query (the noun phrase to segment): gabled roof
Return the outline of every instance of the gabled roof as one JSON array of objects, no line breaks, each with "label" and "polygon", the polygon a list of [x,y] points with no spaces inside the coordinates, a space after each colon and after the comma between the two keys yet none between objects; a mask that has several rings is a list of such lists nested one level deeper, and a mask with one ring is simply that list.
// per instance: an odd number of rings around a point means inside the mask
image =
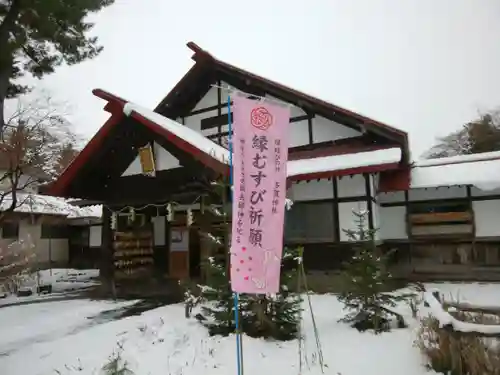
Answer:
[{"label": "gabled roof", "polygon": [[[234,80],[246,87],[249,93],[256,89],[261,90],[286,101],[297,105],[311,111],[323,114],[328,118],[332,117],[338,122],[344,125],[374,133],[396,142],[403,148],[404,160],[408,159],[408,137],[406,132],[362,115],[286,86],[220,60],[193,42],[188,42],[187,46],[194,52],[193,59],[195,64],[178,83],[156,107],[155,111],[173,118],[187,114],[204,94],[210,89],[210,84],[219,76],[226,77],[226,81]],[[236,87],[245,91],[244,88]]]},{"label": "gabled roof", "polygon": [[[111,112],[111,116],[73,161],[62,173],[58,179],[45,187],[44,191],[48,194],[56,196],[66,196],[65,191],[71,182],[92,156],[100,147],[113,129],[118,126],[125,115],[134,119],[154,133],[163,138],[213,170],[222,174],[228,173],[228,165],[223,159],[227,150],[181,124],[151,111],[151,115],[146,118],[143,114],[145,109],[101,89],[94,89],[93,94],[107,101],[104,109]],[[190,136],[189,141],[185,135],[187,130]]]},{"label": "gabled roof", "polygon": [[[56,181],[47,187],[46,193],[57,196],[67,196],[67,190],[70,183],[77,175],[80,170],[97,150],[114,127],[120,126],[120,119],[126,115],[136,120],[139,125],[143,126],[187,153],[207,167],[216,172],[225,175],[229,174],[229,151],[196,131],[176,122],[157,113],[124,100],[105,91],[97,89],[93,94],[108,101],[105,108],[112,112],[112,116],[96,134],[82,151]],[[343,153],[335,155],[309,154],[288,161],[287,168],[287,175],[289,180],[296,181],[330,177],[336,175],[379,172],[399,168],[402,156],[401,148],[388,146],[377,146],[377,148],[359,149],[351,153]]]}]

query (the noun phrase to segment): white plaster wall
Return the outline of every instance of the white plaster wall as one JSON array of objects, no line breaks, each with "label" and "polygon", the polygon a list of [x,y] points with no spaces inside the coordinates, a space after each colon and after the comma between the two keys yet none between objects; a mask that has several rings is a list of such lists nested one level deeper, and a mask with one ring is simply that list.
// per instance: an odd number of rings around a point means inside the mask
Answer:
[{"label": "white plaster wall", "polygon": [[381,193],[377,194],[377,201],[382,204],[383,203],[389,203],[404,202],[405,200],[404,192],[402,191],[399,191],[395,192]]},{"label": "white plaster wall", "polygon": [[349,128],[320,116],[315,116],[312,121],[313,142],[316,143],[322,142],[342,139],[349,138],[361,135],[360,132]]},{"label": "white plaster wall", "polygon": [[[360,135],[361,133],[339,124],[320,116],[315,116],[312,121],[313,133],[313,142],[322,142],[352,137]],[[308,121],[304,120],[290,123],[289,140],[289,147],[295,147],[309,144],[309,138]],[[184,117],[184,124],[190,128],[199,132],[206,136],[214,135],[218,131],[217,127],[201,131],[201,120],[207,118],[217,116],[219,111],[213,109],[212,111]],[[212,88],[195,106],[194,110],[198,110],[210,107],[218,104],[217,88]],[[307,115],[304,110],[292,104],[290,110],[290,116],[294,117]],[[224,104],[220,110],[221,114],[227,114],[228,110],[227,105],[227,92],[223,89],[221,98],[222,103]],[[266,95],[266,99],[277,100],[282,103],[284,102],[270,95]],[[228,131],[228,125],[221,126],[223,132]],[[221,86],[227,86],[226,82],[222,82]]]},{"label": "white plaster wall", "polygon": [[500,189],[488,190],[482,190],[473,186],[471,188],[471,196],[483,196],[500,195]]},{"label": "white plaster wall", "polygon": [[154,151],[156,167],[156,170],[160,171],[163,170],[167,170],[176,168],[181,166],[178,160],[172,154],[156,143],[154,143]]},{"label": "white plaster wall", "polygon": [[338,197],[347,197],[362,196],[366,195],[365,180],[363,175],[354,175],[352,176],[345,176],[341,178],[338,178]]},{"label": "white plaster wall", "polygon": [[[305,111],[299,107],[295,106],[296,105],[291,105],[290,108],[290,116],[293,117],[301,116],[306,115]],[[271,100],[274,100],[280,103],[284,103],[283,101],[268,94],[266,94],[265,97]]]},{"label": "white plaster wall", "polygon": [[[155,167],[157,171],[173,169],[181,166],[177,158],[155,142],[153,146],[153,150],[155,159]],[[132,162],[122,174],[123,177],[128,176],[137,175],[142,173],[142,169],[139,156],[138,154]]]},{"label": "white plaster wall", "polygon": [[371,213],[373,220],[373,226],[376,231],[375,234],[375,240],[378,240],[382,238],[381,236],[380,229],[381,224],[380,207],[376,202],[372,202],[372,213]]},{"label": "white plaster wall", "polygon": [[137,155],[135,159],[132,162],[122,174],[122,177],[135,175],[140,174],[142,173],[142,169],[139,156]]},{"label": "white plaster wall", "polygon": [[33,223],[30,219],[19,221],[19,237],[17,240],[13,239],[0,239],[0,247],[5,247],[10,246],[13,252],[19,245],[19,250],[23,253],[35,252],[36,256],[33,262],[36,263],[45,263],[52,259],[52,262],[63,263],[68,261],[69,257],[69,243],[68,239],[41,239],[41,225],[37,222]]},{"label": "white plaster wall", "polygon": [[474,216],[476,229],[476,237],[481,237],[500,236],[500,200],[489,200],[485,201],[476,201],[472,202],[474,212]]},{"label": "white plaster wall", "polygon": [[379,226],[379,237],[381,240],[400,239],[404,239],[408,238],[407,234],[406,225],[406,208],[403,206],[397,206],[393,207],[380,207],[379,210],[380,217]]},{"label": "white plaster wall", "polygon": [[[356,230],[357,227],[355,221],[355,217],[352,210],[361,211],[366,210],[367,208],[366,202],[346,202],[344,203],[339,203],[339,214],[340,236],[340,241],[347,241],[349,240],[345,233],[343,229],[348,230]],[[366,229],[368,229],[368,217],[366,223]]]},{"label": "white plaster wall", "polygon": [[98,226],[90,226],[89,231],[89,246],[92,247],[99,247],[101,246],[102,238],[102,226],[100,225]]},{"label": "white plaster wall", "polygon": [[154,240],[154,245],[156,245],[160,246],[165,245],[165,240],[166,236],[165,234],[166,228],[165,217],[163,216],[159,216],[155,217],[152,217],[153,228]]},{"label": "white plaster wall", "polygon": [[454,198],[462,198],[466,197],[466,186],[453,186],[451,187],[428,188],[426,189],[415,189],[409,190],[409,201],[428,200],[436,200]]},{"label": "white plaster wall", "polygon": [[217,127],[201,131],[201,120],[219,115],[216,109],[211,111],[192,115],[184,117],[184,125],[195,131],[200,132],[204,135],[207,136],[217,133]]},{"label": "white plaster wall", "polygon": [[308,121],[306,120],[301,121],[291,122],[289,125],[289,147],[294,147],[301,146],[309,144],[309,138]]},{"label": "white plaster wall", "polygon": [[303,201],[323,199],[333,199],[333,182],[327,179],[323,179],[318,181],[314,180],[314,181],[305,182],[293,183],[290,189],[289,197],[294,201]]},{"label": "white plaster wall", "polygon": [[[197,110],[202,109],[209,107],[214,106],[218,104],[218,95],[217,93],[218,89],[214,87],[212,87],[207,93],[197,104],[194,108],[193,110]],[[224,95],[224,92],[222,92],[222,95]]]}]

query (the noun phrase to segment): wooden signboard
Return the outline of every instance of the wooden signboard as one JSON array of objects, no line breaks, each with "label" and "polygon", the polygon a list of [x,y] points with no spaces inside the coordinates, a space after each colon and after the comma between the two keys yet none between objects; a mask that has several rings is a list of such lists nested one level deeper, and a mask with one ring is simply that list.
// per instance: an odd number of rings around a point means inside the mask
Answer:
[{"label": "wooden signboard", "polygon": [[143,147],[139,148],[139,155],[142,171],[143,174],[150,175],[154,175],[155,173],[155,163],[153,151],[151,145],[148,145]]}]

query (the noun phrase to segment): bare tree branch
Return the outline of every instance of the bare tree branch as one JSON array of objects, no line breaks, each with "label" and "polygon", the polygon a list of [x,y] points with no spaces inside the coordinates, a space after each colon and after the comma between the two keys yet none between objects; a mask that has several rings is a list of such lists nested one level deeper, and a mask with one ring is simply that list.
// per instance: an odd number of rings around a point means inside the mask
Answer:
[{"label": "bare tree branch", "polygon": [[478,153],[500,150],[500,110],[498,109],[492,111],[480,114],[478,119],[464,125],[458,130],[444,137],[438,138],[437,144],[424,154],[424,158],[435,158]]},{"label": "bare tree branch", "polygon": [[[0,224],[11,213],[25,203],[25,193],[35,192],[38,185],[56,177],[62,168],[61,164],[63,158],[68,159],[67,149],[73,150],[73,157],[77,152],[71,147],[77,139],[62,109],[46,92],[34,99],[29,101],[18,100],[16,108],[8,117],[0,144]],[[69,160],[63,160],[67,164]]]}]

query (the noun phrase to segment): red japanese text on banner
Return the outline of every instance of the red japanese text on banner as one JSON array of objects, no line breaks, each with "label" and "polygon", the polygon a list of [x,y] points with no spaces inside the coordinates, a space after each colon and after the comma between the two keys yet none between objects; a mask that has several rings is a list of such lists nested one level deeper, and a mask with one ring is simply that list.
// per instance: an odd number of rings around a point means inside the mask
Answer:
[{"label": "red japanese text on banner", "polygon": [[252,100],[236,95],[233,99],[233,189],[231,263],[231,283],[233,292],[258,294],[275,293],[279,292],[279,284],[283,242],[284,216],[286,192],[286,166],[288,155],[288,136],[290,109],[279,105]]}]

